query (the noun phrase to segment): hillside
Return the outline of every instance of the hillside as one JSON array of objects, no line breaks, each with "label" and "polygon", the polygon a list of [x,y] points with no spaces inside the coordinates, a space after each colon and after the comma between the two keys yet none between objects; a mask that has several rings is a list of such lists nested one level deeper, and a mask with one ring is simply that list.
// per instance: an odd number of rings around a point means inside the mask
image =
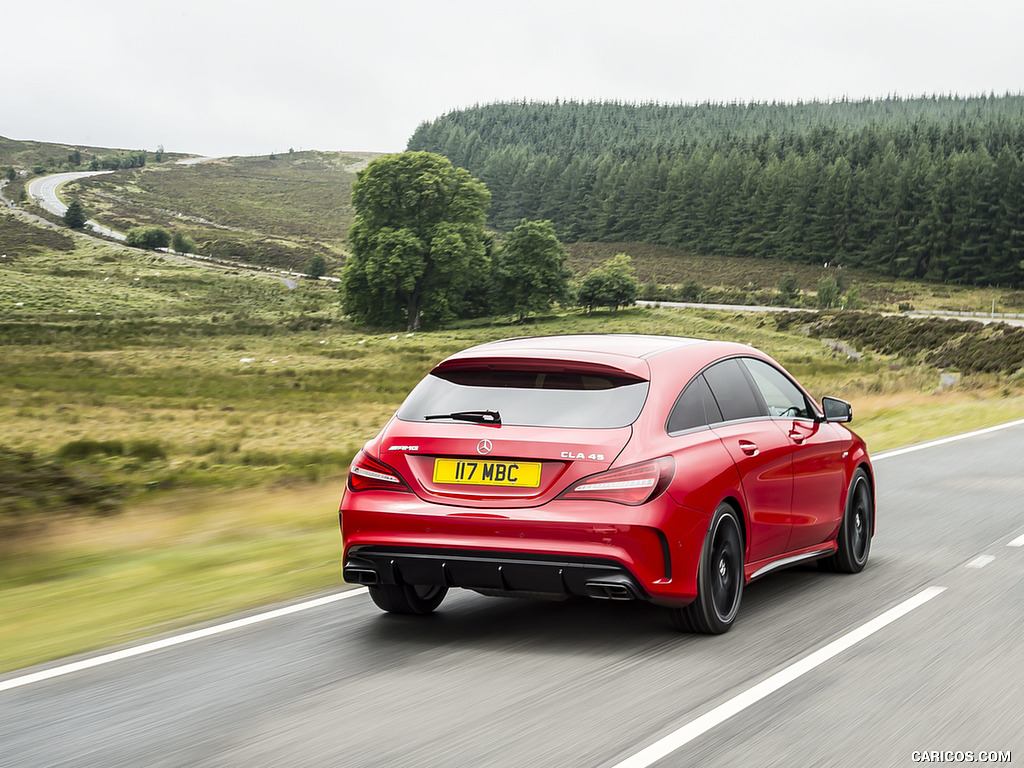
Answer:
[{"label": "hillside", "polygon": [[314,255],[324,255],[334,272],[342,261],[352,216],[350,197],[355,174],[374,154],[304,151],[265,157],[231,157],[190,165],[170,164],[123,170],[71,183],[62,188],[64,199],[78,198],[95,219],[116,230],[125,231],[133,226],[154,225],[182,233],[195,242],[197,253],[255,264],[303,271]]},{"label": "hillside", "polygon": [[482,180],[492,192],[491,224],[507,230],[523,218],[551,218],[567,241],[638,241],[673,246],[693,253],[762,258],[808,264],[838,263],[887,275],[962,284],[1024,285],[1024,137],[1024,95],[1002,97],[902,99],[834,103],[670,106],[562,102],[494,104],[456,111],[418,127],[407,148],[441,153]]},{"label": "hillside", "polygon": [[[88,169],[94,159],[111,158],[139,152],[141,150],[131,150],[11,139],[0,136],[0,171],[12,166],[17,171],[23,170],[38,173],[50,173]],[[164,152],[160,160],[168,162],[188,157],[187,154]],[[155,152],[147,152],[147,159],[151,162],[155,161]]]}]

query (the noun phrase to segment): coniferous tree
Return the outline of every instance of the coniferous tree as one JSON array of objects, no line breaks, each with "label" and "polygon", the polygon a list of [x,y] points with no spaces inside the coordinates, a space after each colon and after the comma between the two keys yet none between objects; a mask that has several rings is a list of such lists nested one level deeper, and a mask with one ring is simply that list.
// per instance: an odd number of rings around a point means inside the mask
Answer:
[{"label": "coniferous tree", "polygon": [[87,217],[81,204],[78,200],[73,200],[69,205],[63,216],[64,223],[71,229],[82,229],[85,225],[87,221]]}]

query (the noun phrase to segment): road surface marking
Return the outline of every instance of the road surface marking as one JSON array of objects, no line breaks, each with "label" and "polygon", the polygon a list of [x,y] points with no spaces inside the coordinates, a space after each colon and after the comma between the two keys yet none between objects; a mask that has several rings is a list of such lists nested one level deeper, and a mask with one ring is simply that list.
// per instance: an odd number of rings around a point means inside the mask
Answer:
[{"label": "road surface marking", "polygon": [[1007,544],[1008,547],[1024,547],[1024,535],[1021,535]]},{"label": "road surface marking", "polygon": [[964,439],[987,434],[1013,427],[1024,425],[1024,419],[1021,419],[991,427],[919,444],[884,452],[872,457],[872,461],[876,461],[958,441]]},{"label": "road surface marking", "polygon": [[64,675],[155,651],[296,613],[367,593],[367,589],[362,587],[325,596],[212,626],[93,657],[5,680],[0,680],[0,692],[27,685]]},{"label": "road surface marking", "polygon": [[995,560],[994,555],[981,555],[966,563],[965,568],[978,569],[983,568]]},{"label": "road surface marking", "polygon": [[708,731],[861,641],[942,593],[946,587],[935,586],[927,588],[896,606],[734,697],[614,766],[614,768],[645,768],[660,760]]}]

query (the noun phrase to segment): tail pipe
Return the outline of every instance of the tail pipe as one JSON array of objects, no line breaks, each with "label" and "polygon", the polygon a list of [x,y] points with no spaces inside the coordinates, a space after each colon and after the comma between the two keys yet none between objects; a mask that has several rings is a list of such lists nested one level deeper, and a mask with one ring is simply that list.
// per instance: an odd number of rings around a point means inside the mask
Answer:
[{"label": "tail pipe", "polygon": [[631,582],[625,578],[619,579],[612,577],[601,578],[585,582],[585,588],[588,595],[594,598],[623,601],[636,600],[640,597]]},{"label": "tail pipe", "polygon": [[369,586],[379,584],[380,580],[376,571],[371,568],[358,566],[345,566],[343,569],[343,579],[350,584],[357,584]]}]

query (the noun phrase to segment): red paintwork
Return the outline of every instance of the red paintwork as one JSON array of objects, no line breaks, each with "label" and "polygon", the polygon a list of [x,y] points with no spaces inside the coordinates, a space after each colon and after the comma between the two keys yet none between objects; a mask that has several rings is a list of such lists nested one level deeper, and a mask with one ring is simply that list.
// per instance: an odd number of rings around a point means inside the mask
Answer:
[{"label": "red paintwork", "polygon": [[[438,366],[487,365],[534,368],[543,361],[553,368],[617,371],[650,382],[649,396],[637,421],[622,429],[559,429],[455,423],[409,423],[393,418],[363,450],[396,470],[414,492],[370,491],[344,494],[340,512],[345,551],[355,545],[393,545],[614,558],[629,569],[656,602],[679,606],[695,599],[697,568],[710,516],[724,500],[741,510],[746,543],[745,572],[747,579],[767,564],[802,553],[834,549],[852,474],[863,466],[874,481],[865,443],[842,424],[764,419],[741,422],[670,436],[665,425],[676,398],[691,378],[712,362],[734,356],[755,357],[782,368],[759,350],[740,344],[648,336],[598,335],[514,339],[478,346],[453,355]],[[555,498],[585,476],[659,457],[674,456],[675,472],[668,491],[642,506]],[[542,461],[540,489],[436,487],[430,476],[433,456],[478,456],[476,445],[486,437],[494,447],[488,457]],[[671,578],[665,578],[661,531],[671,551]],[[564,450],[605,456],[604,460],[565,459]],[[753,438],[760,449],[757,457],[746,456],[740,442]]]}]

